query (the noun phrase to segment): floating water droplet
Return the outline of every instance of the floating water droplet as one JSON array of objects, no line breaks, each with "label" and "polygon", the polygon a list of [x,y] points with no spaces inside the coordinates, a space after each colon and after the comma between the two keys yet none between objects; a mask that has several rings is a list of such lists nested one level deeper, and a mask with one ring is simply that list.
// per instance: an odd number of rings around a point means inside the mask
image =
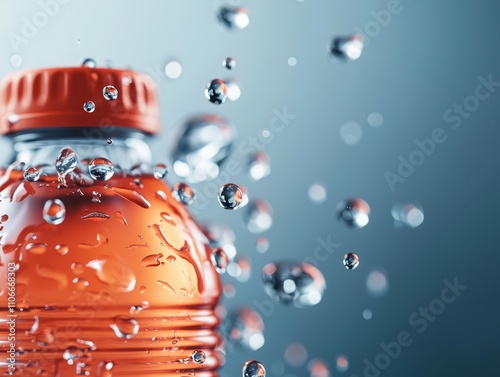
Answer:
[{"label": "floating water droplet", "polygon": [[357,268],[359,264],[359,260],[358,256],[354,253],[353,253],[350,252],[345,254],[343,259],[343,263],[346,268],[347,269],[352,270]]},{"label": "floating water droplet", "polygon": [[83,108],[85,112],[90,113],[94,112],[95,108],[95,103],[92,101],[88,101],[83,104]]},{"label": "floating water droplet", "polygon": [[361,35],[353,34],[354,35],[343,37],[338,37],[334,38],[329,48],[329,55],[330,61],[334,63],[338,63],[351,62],[357,60],[361,56],[364,45],[364,41]]},{"label": "floating water droplet", "polygon": [[288,61],[288,65],[292,67],[296,66],[297,63],[297,59],[294,57],[289,57],[287,63]]},{"label": "floating water droplet", "polygon": [[245,222],[249,231],[255,234],[261,233],[266,231],[270,229],[273,223],[273,216],[272,209],[268,202],[264,200],[255,200],[249,204],[244,215]]},{"label": "floating water droplet", "polygon": [[204,225],[202,229],[204,234],[207,238],[210,246],[214,249],[218,247],[222,248],[226,254],[229,260],[231,260],[235,257],[237,253],[235,245],[235,233],[228,225],[212,222],[209,223]]},{"label": "floating water droplet", "polygon": [[109,287],[113,292],[130,292],[135,288],[136,280],[134,273],[123,258],[119,256],[111,256],[93,260],[87,263],[86,266],[95,270],[98,279]]},{"label": "floating water droplet", "polygon": [[97,67],[96,66],[96,63],[94,59],[90,58],[87,58],[83,60],[81,64],[82,67],[93,68]]},{"label": "floating water droplet", "polygon": [[12,54],[10,58],[10,63],[12,66],[13,67],[19,67],[22,63],[23,60],[21,55],[17,54]]},{"label": "floating water droplet", "polygon": [[370,208],[367,202],[362,199],[358,198],[353,198],[339,203],[337,207],[337,214],[339,221],[352,228],[362,228],[369,223]]},{"label": "floating water droplet", "polygon": [[201,350],[195,350],[191,355],[191,357],[194,363],[199,364],[201,364],[205,362],[206,358],[206,354]]},{"label": "floating water droplet", "polygon": [[266,371],[263,365],[259,362],[255,360],[250,360],[244,363],[242,370],[242,377],[265,377],[266,375]]},{"label": "floating water droplet", "polygon": [[48,199],[44,205],[43,210],[43,217],[46,222],[53,225],[59,225],[64,221],[66,213],[65,205],[61,200],[57,199]]},{"label": "floating water droplet", "polygon": [[308,194],[311,201],[316,204],[320,204],[326,201],[327,196],[327,192],[325,187],[323,185],[319,184],[314,184],[309,187]]},{"label": "floating water droplet", "polygon": [[165,177],[167,175],[168,171],[167,165],[162,163],[159,163],[155,165],[153,172],[155,178],[157,179],[161,179]]},{"label": "floating water droplet", "polygon": [[173,168],[177,175],[187,178],[191,182],[199,182],[215,178],[219,173],[219,166],[229,155],[236,137],[235,129],[227,123],[225,119],[214,115],[207,114],[191,118],[184,122],[179,129],[178,136],[173,138],[173,142],[171,148],[172,152]]},{"label": "floating water droplet", "polygon": [[256,242],[256,251],[261,254],[262,254],[268,251],[269,247],[269,242],[267,238],[263,237],[259,237]]},{"label": "floating water droplet", "polygon": [[365,309],[362,314],[364,319],[366,320],[370,320],[372,318],[373,314],[371,310],[367,309]]},{"label": "floating water droplet", "polygon": [[225,68],[229,70],[230,70],[234,69],[236,65],[236,61],[235,59],[231,57],[226,57],[228,58],[224,59],[222,63]]},{"label": "floating water droplet", "polygon": [[326,287],[326,282],[321,272],[313,266],[304,262],[298,263],[287,261],[276,262],[265,265],[262,271],[262,278],[265,290],[270,297],[276,302],[287,305],[291,304],[298,308],[305,308],[318,304],[321,300]]},{"label": "floating water droplet", "polygon": [[303,344],[297,343],[292,343],[285,348],[284,358],[287,364],[293,367],[297,367],[302,365],[306,363],[308,356],[307,350]]},{"label": "floating water droplet", "polygon": [[38,181],[40,177],[40,173],[37,168],[33,167],[29,167],[23,172],[23,176],[25,180],[32,182]]},{"label": "floating water droplet", "polygon": [[58,254],[63,255],[64,255],[68,254],[69,250],[69,247],[67,245],[61,244],[59,244],[55,246],[55,250]]},{"label": "floating water droplet", "polygon": [[117,337],[120,338],[130,339],[137,335],[139,331],[139,324],[135,319],[123,316],[119,316],[114,319],[114,323],[111,324],[110,327],[114,332]]},{"label": "floating water droplet", "polygon": [[108,180],[113,176],[114,172],[114,167],[111,161],[105,158],[99,157],[101,158],[94,158],[90,163],[88,168],[90,173],[91,177],[99,181],[104,181]]},{"label": "floating water droplet", "polygon": [[116,100],[118,97],[118,91],[115,87],[111,85],[108,85],[103,88],[103,92],[102,92],[105,99],[109,101]]},{"label": "floating water droplet", "polygon": [[175,199],[182,203],[186,205],[188,205],[192,204],[194,200],[195,194],[192,188],[188,185],[184,183],[179,183],[175,184],[172,190],[172,194]]},{"label": "floating water droplet", "polygon": [[317,359],[313,359],[307,365],[309,373],[309,377],[330,377],[330,374],[329,369],[327,365],[323,360]]},{"label": "floating water droplet", "polygon": [[205,95],[208,100],[213,103],[218,105],[224,103],[227,97],[227,90],[226,83],[222,80],[218,79],[214,79],[207,84],[205,91]]},{"label": "floating water droplet", "polygon": [[113,144],[113,140],[111,137],[107,139],[107,144],[109,145]]},{"label": "floating water droplet", "polygon": [[350,146],[356,145],[361,140],[363,133],[361,126],[355,122],[352,121],[345,123],[341,126],[340,131],[340,136],[344,143]]},{"label": "floating water droplet", "polygon": [[231,101],[233,102],[239,99],[241,95],[241,90],[237,81],[233,79],[228,79],[230,80],[225,80],[227,93],[227,98]]},{"label": "floating water droplet", "polygon": [[349,365],[347,357],[341,355],[337,357],[336,362],[336,367],[337,371],[342,372],[340,373],[347,371],[349,367]]},{"label": "floating water droplet", "polygon": [[248,174],[251,180],[258,181],[263,178],[269,175],[271,171],[271,164],[269,156],[263,152],[256,152],[251,154],[249,158],[248,167]]},{"label": "floating water droplet", "polygon": [[368,275],[366,283],[369,293],[376,297],[380,297],[386,294],[389,288],[388,281],[386,276],[383,272],[378,270],[374,270]]},{"label": "floating water droplet", "polygon": [[227,321],[225,321],[224,334],[229,343],[238,348],[250,351],[255,351],[261,348],[265,344],[264,329],[264,323],[258,312],[248,307],[242,307],[229,315]]},{"label": "floating water droplet", "polygon": [[243,29],[248,26],[250,21],[248,13],[246,9],[239,7],[232,7],[224,6],[219,9],[218,15],[218,19],[221,25],[228,29]]},{"label": "floating water droplet", "polygon": [[235,184],[229,183],[222,186],[219,190],[217,199],[222,208],[229,210],[235,210],[239,208],[243,201],[243,196],[244,196],[243,192],[239,186]]},{"label": "floating water droplet", "polygon": [[57,158],[55,166],[57,171],[59,175],[65,175],[72,171],[76,168],[78,161],[76,154],[73,150],[69,148],[64,148],[60,153]]},{"label": "floating water droplet", "polygon": [[236,256],[233,262],[229,263],[227,270],[229,275],[236,278],[240,282],[245,282],[249,280],[251,275],[251,261],[248,257],[244,256]]},{"label": "floating water droplet", "polygon": [[211,259],[214,266],[216,270],[219,274],[224,274],[228,265],[229,261],[227,256],[223,249],[219,247],[215,249],[214,249],[211,254]]},{"label": "floating water droplet", "polygon": [[174,60],[169,62],[165,65],[165,74],[168,78],[172,79],[176,79],[180,77],[182,74],[183,69],[181,64],[177,61]]},{"label": "floating water droplet", "polygon": [[422,208],[419,204],[409,203],[405,204],[401,204],[397,203],[392,207],[391,214],[394,220],[394,225],[397,227],[401,227],[403,226],[411,228],[415,228],[419,226],[423,223],[424,219],[424,214]]},{"label": "floating water droplet", "polygon": [[383,125],[384,120],[382,114],[381,114],[377,112],[373,112],[368,115],[367,120],[368,124],[372,127],[379,127]]}]

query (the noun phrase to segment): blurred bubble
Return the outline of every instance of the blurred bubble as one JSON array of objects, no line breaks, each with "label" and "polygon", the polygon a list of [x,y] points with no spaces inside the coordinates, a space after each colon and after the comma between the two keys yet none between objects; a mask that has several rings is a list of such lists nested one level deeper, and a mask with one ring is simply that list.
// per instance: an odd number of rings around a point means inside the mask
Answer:
[{"label": "blurred bubble", "polygon": [[389,288],[388,283],[386,276],[382,271],[378,270],[374,270],[368,275],[366,283],[367,288],[370,294],[374,296],[378,297],[382,296],[386,294]]},{"label": "blurred bubble", "polygon": [[255,200],[249,204],[244,215],[244,219],[247,226],[250,232],[255,234],[262,233],[270,229],[273,223],[273,214],[272,209],[268,202],[264,200]]},{"label": "blurred bubble", "polygon": [[227,57],[227,58],[223,60],[223,65],[226,69],[230,70],[234,69],[236,65],[236,61],[235,59],[231,57]]},{"label": "blurred bubble", "polygon": [[251,275],[251,261],[248,257],[242,256],[236,256],[233,262],[228,265],[227,271],[229,275],[236,278],[240,282],[246,282],[250,279]]},{"label": "blurred bubble", "polygon": [[219,9],[218,15],[218,19],[221,25],[227,29],[243,29],[248,26],[250,21],[248,13],[245,8],[237,7],[232,7],[224,6]]},{"label": "blurred bubble", "polygon": [[261,348],[265,344],[264,329],[264,323],[260,315],[254,310],[248,307],[242,307],[231,313],[229,315],[224,325],[223,331],[227,340],[231,346],[241,349],[251,351],[255,351]]},{"label": "blurred bubble", "polygon": [[296,66],[297,62],[297,59],[294,57],[289,57],[287,63],[288,61],[288,65],[294,67],[292,66]]},{"label": "blurred bubble", "polygon": [[90,68],[94,68],[96,67],[96,63],[94,59],[90,58],[86,58],[82,61],[81,66],[84,67]]},{"label": "blurred bubble", "polygon": [[346,268],[347,269],[352,270],[357,268],[359,264],[359,260],[358,256],[354,253],[347,253],[344,255],[343,262],[343,263]]},{"label": "blurred bubble", "polygon": [[174,60],[169,62],[165,65],[165,74],[168,78],[172,79],[176,79],[180,77],[182,73],[182,65],[177,61]]},{"label": "blurred bubble", "polygon": [[321,272],[313,266],[307,263],[298,263],[287,261],[282,261],[274,263],[270,263],[265,266],[262,271],[262,278],[266,293],[276,302],[286,305],[292,305],[298,308],[306,308],[318,304],[321,300],[326,287],[326,282]]},{"label": "blurred bubble", "polygon": [[213,250],[211,254],[211,260],[216,270],[219,274],[224,274],[226,271],[227,265],[228,267],[229,260],[227,256],[222,248],[218,247]]},{"label": "blurred bubble", "polygon": [[409,203],[405,204],[398,204],[400,203],[394,205],[391,211],[391,214],[394,220],[395,227],[401,227],[403,226],[411,228],[415,228],[419,226],[423,223],[424,219],[424,214],[421,206],[418,204]]},{"label": "blurred bubble", "polygon": [[255,152],[249,156],[248,165],[248,175],[252,181],[258,181],[263,178],[269,175],[271,171],[271,162],[269,156],[264,152]]},{"label": "blurred bubble", "polygon": [[285,367],[283,363],[278,361],[275,361],[271,366],[271,370],[274,376],[278,376],[278,377],[283,375],[285,371]]},{"label": "blurred bubble", "polygon": [[223,224],[214,222],[210,222],[205,224],[202,228],[203,233],[207,237],[210,247],[215,248],[219,247],[223,249],[229,260],[233,260],[237,253],[235,245],[235,233],[227,224]]},{"label": "blurred bubble", "polygon": [[352,228],[362,228],[369,223],[370,208],[367,202],[360,198],[353,198],[339,203],[337,207],[337,214],[339,221]]},{"label": "blurred bubble", "polygon": [[219,79],[214,79],[208,83],[205,90],[205,96],[210,102],[218,105],[224,103],[227,97],[227,88],[226,84],[223,80]]},{"label": "blurred bubble", "polygon": [[330,377],[330,374],[329,369],[327,365],[323,360],[317,359],[313,359],[308,363],[307,367],[309,372],[309,377]]},{"label": "blurred bubble", "polygon": [[190,182],[200,182],[217,177],[219,171],[219,167],[229,155],[233,146],[236,136],[234,128],[227,123],[225,119],[214,115],[204,114],[206,115],[196,116],[189,119],[181,125],[177,136],[172,138],[171,156],[173,161],[173,168],[176,174],[187,179]]},{"label": "blurred bubble", "polygon": [[228,99],[233,102],[239,99],[241,95],[241,91],[239,87],[239,86],[235,80],[230,79],[225,81],[226,82],[227,96]]},{"label": "blurred bubble", "polygon": [[361,35],[355,34],[349,36],[335,37],[329,47],[329,57],[331,62],[336,63],[340,63],[351,62],[357,60],[361,56],[364,45],[364,41]]},{"label": "blurred bubble", "polygon": [[341,355],[337,357],[336,362],[336,367],[337,371],[342,372],[348,371],[349,365],[347,357]]},{"label": "blurred bubble", "polygon": [[368,124],[372,127],[379,127],[383,125],[384,120],[382,114],[381,114],[377,112],[373,112],[368,115],[367,120]]},{"label": "blurred bubble", "polygon": [[267,238],[263,237],[259,237],[256,242],[256,251],[260,254],[262,254],[268,251],[269,247],[269,242]]},{"label": "blurred bubble", "polygon": [[361,140],[363,133],[361,126],[357,123],[352,121],[346,123],[341,126],[340,131],[340,136],[343,142],[348,145],[351,146],[355,145]]},{"label": "blurred bubble", "polygon": [[236,289],[234,285],[229,283],[223,285],[223,293],[225,297],[229,299],[235,297],[236,293]]},{"label": "blurred bubble", "polygon": [[370,320],[371,319],[373,315],[371,310],[367,309],[365,309],[362,314],[364,319],[366,320]]},{"label": "blurred bubble", "polygon": [[309,187],[308,194],[311,201],[316,204],[320,204],[326,201],[327,196],[327,192],[325,187],[323,185],[319,184],[314,184]]},{"label": "blurred bubble", "polygon": [[23,59],[22,59],[21,55],[17,54],[12,54],[10,58],[10,63],[12,67],[19,67],[22,63]]},{"label": "blurred bubble", "polygon": [[188,185],[184,183],[178,183],[173,186],[172,190],[172,194],[175,199],[182,203],[186,205],[188,205],[192,204],[194,200],[195,194],[192,188]]},{"label": "blurred bubble", "polygon": [[298,343],[291,343],[286,349],[284,354],[284,358],[287,364],[291,366],[296,367],[303,365],[307,361],[308,355],[307,350],[302,344]]}]

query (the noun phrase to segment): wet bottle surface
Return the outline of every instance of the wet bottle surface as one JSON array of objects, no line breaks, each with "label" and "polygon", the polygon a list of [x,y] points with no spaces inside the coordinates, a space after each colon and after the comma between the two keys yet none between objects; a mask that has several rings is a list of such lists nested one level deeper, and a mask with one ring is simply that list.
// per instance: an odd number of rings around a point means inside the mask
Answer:
[{"label": "wet bottle surface", "polygon": [[[152,131],[151,118],[146,119],[147,126],[141,125],[139,113],[146,113],[152,104],[150,82],[139,85],[144,76],[129,72],[83,68],[25,74],[27,83],[19,82],[21,75],[13,79],[10,95],[20,99],[19,86],[26,85],[29,95],[35,96],[37,75],[41,75],[41,88],[50,91],[70,88],[83,77],[95,82],[76,98],[51,115],[54,126],[42,124],[21,114],[19,123],[10,126],[7,132],[12,135],[17,152],[16,163],[2,170],[0,176],[0,279],[0,332],[2,353],[8,354],[9,315],[15,314],[15,376],[98,376],[103,377],[188,375],[215,376],[222,357],[217,349],[220,340],[215,328],[219,322],[213,311],[220,297],[220,282],[210,257],[212,251],[203,233],[183,205],[173,197],[170,188],[146,167],[150,155],[144,135]],[[113,162],[115,170],[111,178],[101,181],[89,174],[88,162],[97,157],[108,159]],[[60,153],[65,148],[71,148],[79,159],[76,168],[63,177],[54,167]],[[117,87],[123,110],[112,111],[100,92],[107,84]],[[8,266],[15,268],[15,313],[8,312]],[[22,177],[27,167],[37,167],[40,174],[38,180]],[[91,99],[96,105],[93,114],[86,114],[81,105]],[[102,137],[88,137],[93,125],[99,126]],[[101,119],[117,125],[104,134]],[[127,77],[128,86],[138,81],[136,91],[123,87],[123,77]],[[8,365],[0,359],[2,374],[9,372]],[[3,112],[13,105],[3,103]],[[65,120],[71,126],[62,127]]]}]

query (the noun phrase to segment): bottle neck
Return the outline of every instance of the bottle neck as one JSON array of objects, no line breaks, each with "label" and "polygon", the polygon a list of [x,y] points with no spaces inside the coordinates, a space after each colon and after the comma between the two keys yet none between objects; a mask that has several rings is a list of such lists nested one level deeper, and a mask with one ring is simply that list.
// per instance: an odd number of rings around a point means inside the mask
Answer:
[{"label": "bottle neck", "polygon": [[58,135],[54,131],[42,134],[38,133],[27,133],[16,135],[12,137],[13,145],[15,153],[15,161],[23,162],[28,166],[53,165],[61,151],[65,148],[69,148],[73,150],[81,161],[85,159],[91,160],[97,157],[103,157],[109,160],[122,169],[129,169],[135,165],[143,163],[150,164],[152,159],[152,154],[148,144],[146,135],[140,132],[134,131],[123,132],[115,136],[107,137],[97,137],[91,133],[92,129],[87,133],[83,132],[84,137],[77,135]]}]

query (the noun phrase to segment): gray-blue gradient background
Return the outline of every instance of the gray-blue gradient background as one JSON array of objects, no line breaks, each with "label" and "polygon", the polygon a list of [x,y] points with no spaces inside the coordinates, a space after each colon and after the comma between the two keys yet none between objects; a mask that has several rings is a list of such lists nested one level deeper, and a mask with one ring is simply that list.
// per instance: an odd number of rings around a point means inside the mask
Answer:
[{"label": "gray-blue gradient background", "polygon": [[[267,300],[259,278],[263,264],[284,258],[300,260],[312,256],[319,239],[330,239],[340,245],[333,255],[318,264],[328,283],[322,303],[305,310],[276,306],[272,315],[265,316],[266,345],[260,351],[228,353],[224,376],[238,376],[243,362],[251,357],[262,361],[274,376],[272,364],[283,361],[284,349],[294,341],[306,346],[310,359],[317,357],[329,363],[332,375],[340,375],[335,369],[335,356],[345,354],[351,364],[345,375],[364,376],[365,359],[372,361],[383,351],[379,344],[394,341],[401,331],[409,331],[414,342],[380,374],[384,376],[499,376],[498,357],[500,350],[498,275],[499,175],[500,162],[498,124],[500,91],[491,93],[456,131],[442,118],[446,110],[475,94],[479,75],[500,82],[500,55],[498,45],[500,5],[497,1],[400,0],[399,12],[371,38],[358,62],[336,66],[327,59],[326,47],[331,38],[373,26],[373,13],[388,8],[388,0],[231,1],[250,10],[251,23],[244,31],[220,32],[215,15],[218,4],[211,1],[67,1],[39,32],[15,50],[8,37],[9,32],[20,34],[24,17],[31,19],[41,8],[38,1],[1,0],[0,7],[0,77],[16,69],[10,65],[10,56],[16,52],[23,57],[21,68],[77,65],[85,57],[94,58],[100,66],[109,58],[115,67],[128,67],[153,74],[160,84],[163,125],[163,134],[152,143],[156,161],[168,161],[168,147],[174,125],[192,113],[212,112],[225,116],[238,129],[238,143],[247,141],[269,126],[275,108],[297,116],[264,147],[272,160],[272,175],[254,184],[243,173],[231,179],[248,187],[250,198],[265,197],[274,209],[274,227],[266,234],[272,247],[265,255],[255,253],[255,237],[246,230],[240,212],[223,211],[212,196],[198,218],[230,222],[237,235],[237,250],[253,260],[252,278],[246,283],[234,282],[238,296],[225,301],[229,309]],[[400,154],[406,158],[416,147],[414,140],[428,138],[437,126],[446,132],[447,140],[392,192],[383,176],[385,171],[397,172]],[[469,287],[420,334],[407,322],[411,314],[440,296],[446,278]],[[337,202],[351,196],[363,197],[372,206],[370,224],[362,230],[347,229],[334,218]],[[214,106],[203,97],[205,83],[214,78],[236,77],[243,93],[237,102]],[[423,225],[415,229],[395,229],[390,211],[395,201],[415,201],[422,205],[426,216]],[[367,293],[366,276],[375,268],[385,268],[390,287],[386,296],[376,299]],[[357,121],[364,131],[360,143],[354,146],[345,145],[339,135],[340,126],[347,121]],[[323,205],[312,204],[307,195],[308,186],[317,182],[326,185],[329,197]],[[174,57],[182,63],[183,75],[172,81],[163,74],[164,64]],[[342,264],[343,253],[355,250],[362,261],[355,271],[346,271]],[[384,125],[370,128],[366,120],[371,111],[383,114]],[[285,376],[307,376],[307,367],[286,367]],[[228,55],[238,60],[234,72],[226,71],[220,63]],[[367,321],[361,316],[364,309],[371,309],[374,317]],[[230,159],[243,163],[246,157],[235,151]],[[286,61],[293,56],[299,61],[293,68]],[[194,186],[203,197],[204,184]],[[0,151],[3,158],[7,153],[3,142]],[[178,179],[172,174],[169,181],[173,184]]]}]

